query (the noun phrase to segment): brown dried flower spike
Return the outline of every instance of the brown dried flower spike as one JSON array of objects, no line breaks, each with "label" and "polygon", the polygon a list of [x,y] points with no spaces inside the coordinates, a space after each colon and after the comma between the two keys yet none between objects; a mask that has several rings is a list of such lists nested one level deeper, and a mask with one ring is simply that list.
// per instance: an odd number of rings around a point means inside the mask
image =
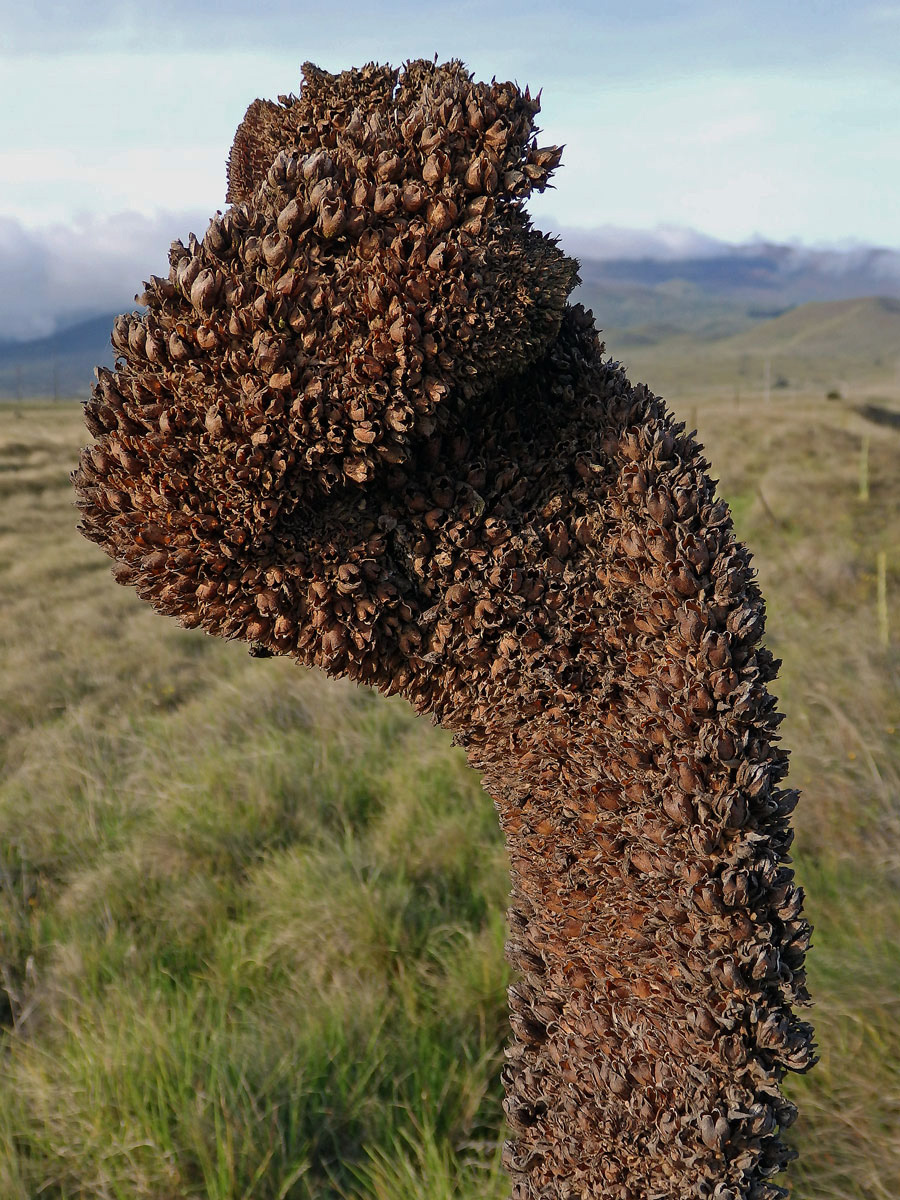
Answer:
[{"label": "brown dried flower spike", "polygon": [[787,861],[794,793],[779,786],[787,768],[769,683],[778,665],[762,646],[764,605],[698,446],[658,399],[604,358],[590,313],[568,303],[577,265],[530,225],[523,201],[545,186],[561,154],[534,141],[538,99],[508,83],[476,83],[459,62],[413,61],[400,70],[372,64],[334,76],[307,64],[301,95],[252,103],[229,156],[228,209],[213,218],[203,238],[172,243],[169,275],[146,284],[145,310],[115,320],[116,371],[102,371],[84,414],[92,437],[74,477],[85,533],[115,559],[114,576],[178,621],[402,695],[456,734],[496,801],[512,861],[509,957],[521,974],[510,990],[513,1037],[504,1074],[512,1138],[505,1155],[517,1200],[565,1198],[768,1200],[787,1194],[769,1180],[790,1157],[778,1134],[796,1115],[778,1089],[784,1073],[812,1065],[811,1030],[790,1009],[807,1002],[803,966],[809,931]]}]

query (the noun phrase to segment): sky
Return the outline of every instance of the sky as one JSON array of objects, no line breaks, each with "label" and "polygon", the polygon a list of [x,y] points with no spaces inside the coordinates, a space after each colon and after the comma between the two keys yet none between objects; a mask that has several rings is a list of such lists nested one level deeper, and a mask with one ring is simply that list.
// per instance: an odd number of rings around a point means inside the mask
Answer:
[{"label": "sky", "polygon": [[335,70],[373,60],[399,63],[410,57],[462,58],[478,78],[508,78],[542,91],[542,142],[566,144],[555,187],[529,205],[537,225],[556,231],[599,231],[600,243],[654,253],[654,247],[699,248],[759,239],[815,245],[862,243],[900,247],[900,73],[900,4],[858,0],[629,0],[494,1],[291,0],[151,0],[77,0],[0,0],[0,275],[21,289],[0,299],[0,336],[27,337],[120,295],[124,271],[132,270],[129,298],[149,272],[165,273],[168,243],[204,226],[224,200],[224,161],[235,128],[252,98],[297,90],[302,60]]}]

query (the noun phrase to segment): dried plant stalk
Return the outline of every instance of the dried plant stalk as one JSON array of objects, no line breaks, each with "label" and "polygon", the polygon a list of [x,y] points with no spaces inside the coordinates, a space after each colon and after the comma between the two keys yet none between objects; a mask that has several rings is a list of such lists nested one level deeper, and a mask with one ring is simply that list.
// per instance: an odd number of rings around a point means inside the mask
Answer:
[{"label": "dried plant stalk", "polygon": [[786,1193],[769,1180],[790,1157],[778,1135],[796,1113],[779,1091],[783,1074],[812,1064],[811,1029],[790,1008],[807,1002],[802,966],[809,933],[787,858],[795,793],[780,786],[787,768],[768,685],[778,665],[760,643],[765,613],[745,549],[735,542],[728,508],[716,498],[700,448],[657,398],[605,358],[589,312],[567,303],[577,265],[531,226],[522,202],[545,185],[561,154],[534,141],[538,99],[508,83],[476,83],[460,64],[411,61],[400,71],[374,65],[333,76],[307,64],[301,95],[251,105],[229,156],[229,206],[199,239],[173,243],[169,275],[146,284],[145,311],[115,321],[116,371],[102,371],[84,415],[93,437],[74,476],[85,533],[115,559],[114,576],[178,621],[404,696],[455,734],[494,797],[509,846],[512,878],[509,955],[520,976],[510,990],[512,1037],[504,1074],[512,1137],[505,1157],[517,1200],[577,1197],[771,1199]]}]

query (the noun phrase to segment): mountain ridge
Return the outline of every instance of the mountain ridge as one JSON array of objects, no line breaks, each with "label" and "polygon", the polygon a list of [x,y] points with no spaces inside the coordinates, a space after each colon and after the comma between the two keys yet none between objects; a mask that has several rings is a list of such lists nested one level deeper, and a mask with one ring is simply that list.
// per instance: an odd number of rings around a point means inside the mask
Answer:
[{"label": "mountain ridge", "polygon": [[[893,345],[900,347],[900,276],[872,268],[872,261],[882,264],[881,251],[856,257],[845,272],[804,260],[788,247],[769,247],[767,253],[759,252],[667,259],[580,259],[581,282],[573,298],[591,308],[608,346],[622,350],[651,350],[700,343],[716,354],[783,353],[790,328],[796,340],[790,351],[796,356],[834,360],[841,357],[864,364],[890,354]],[[52,334],[28,341],[0,340],[0,398],[87,396],[96,366],[112,366],[115,359],[109,336],[116,313],[108,312],[75,322]],[[825,321],[836,322],[837,339],[815,329]],[[770,335],[774,344],[767,350],[763,344]]]}]

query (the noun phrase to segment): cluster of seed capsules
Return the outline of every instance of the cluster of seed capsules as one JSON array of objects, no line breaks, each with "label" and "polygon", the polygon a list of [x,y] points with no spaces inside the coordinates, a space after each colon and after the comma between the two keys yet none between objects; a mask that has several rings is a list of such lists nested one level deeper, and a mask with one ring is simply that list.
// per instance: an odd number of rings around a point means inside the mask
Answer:
[{"label": "cluster of seed capsules", "polygon": [[300,95],[251,105],[229,157],[229,206],[202,238],[173,243],[169,278],[149,281],[143,311],[116,320],[117,370],[102,373],[85,413],[93,437],[74,476],[84,533],[115,559],[114,576],[180,622],[404,696],[455,734],[494,797],[509,846],[512,884],[508,954],[520,974],[509,992],[513,1033],[503,1074],[511,1136],[505,1155],[516,1200],[604,1197],[619,1200],[771,1200],[787,1194],[770,1179],[790,1157],[779,1136],[796,1114],[779,1090],[784,1073],[812,1065],[811,1028],[791,1011],[807,1002],[802,966],[809,933],[787,858],[795,793],[780,786],[787,770],[770,683],[777,665],[760,643],[765,608],[697,445],[659,400],[604,357],[591,315],[569,301],[577,266],[531,226],[522,202],[545,184],[561,153],[535,144],[536,99],[507,83],[476,84],[460,64],[416,61],[399,71],[374,65],[332,76],[308,65]]}]

